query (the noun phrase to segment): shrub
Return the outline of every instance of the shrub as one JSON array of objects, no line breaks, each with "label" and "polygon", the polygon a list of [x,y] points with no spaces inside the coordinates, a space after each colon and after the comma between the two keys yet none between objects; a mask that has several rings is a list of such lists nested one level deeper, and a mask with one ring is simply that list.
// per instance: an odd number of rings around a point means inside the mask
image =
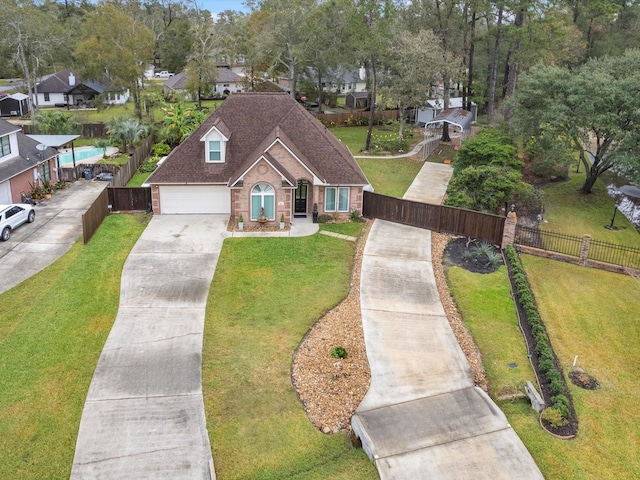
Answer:
[{"label": "shrub", "polygon": [[545,331],[526,278],[526,275],[514,247],[510,245],[505,249],[505,253],[511,267],[512,277],[516,288],[518,303],[524,308],[535,342],[535,350],[538,355],[537,368],[544,376],[552,395],[551,400],[552,408],[543,410],[543,416],[549,416],[548,420],[552,427],[556,428],[567,424],[570,414],[569,401],[565,394],[565,386],[562,373],[556,366],[550,341]]},{"label": "shrub", "polygon": [[334,347],[331,351],[331,356],[335,358],[342,359],[347,358],[347,352],[345,348],[341,347]]},{"label": "shrub", "polygon": [[553,428],[557,428],[566,425],[568,422],[563,416],[561,412],[557,409],[552,407],[549,407],[542,411],[541,417],[548,422]]},{"label": "shrub", "polygon": [[360,212],[358,210],[354,209],[355,210],[351,210],[350,217],[351,221],[354,222],[360,222],[364,221],[362,220]]},{"label": "shrub", "polygon": [[318,223],[327,223],[331,221],[332,219],[333,218],[329,215],[325,214],[320,214],[322,215],[318,215]]},{"label": "shrub", "polygon": [[171,150],[171,147],[167,144],[163,142],[161,142],[153,145],[152,150],[153,155],[158,156],[164,156],[169,154]]}]

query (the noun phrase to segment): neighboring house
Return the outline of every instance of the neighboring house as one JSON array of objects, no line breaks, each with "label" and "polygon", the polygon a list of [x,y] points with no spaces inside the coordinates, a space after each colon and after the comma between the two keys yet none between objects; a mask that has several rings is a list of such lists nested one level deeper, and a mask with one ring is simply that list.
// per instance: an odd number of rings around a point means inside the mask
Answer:
[{"label": "neighboring house", "polygon": [[44,180],[54,183],[58,181],[56,165],[58,150],[43,145],[23,134],[20,127],[0,119],[0,204],[19,203],[21,199],[21,192],[29,193],[33,186],[41,186]]},{"label": "neighboring house", "polygon": [[103,95],[105,104],[123,104],[127,102],[129,98],[129,90],[114,87],[110,86],[107,77],[102,82],[88,81],[84,81],[74,75],[71,69],[65,69],[50,76],[37,85],[33,94],[33,102],[36,103],[36,91],[37,93],[37,106],[42,107],[65,106],[83,106],[88,104],[94,100],[96,96]]},{"label": "neighboring house", "polygon": [[[217,74],[217,80],[212,92],[202,92],[202,97],[208,97],[214,93],[221,95],[226,95],[243,91],[245,78],[238,75],[229,69],[220,67],[219,66]],[[186,89],[187,73],[184,71],[166,80],[163,84],[163,92],[165,97],[169,98],[176,93],[184,94],[187,99],[191,100],[190,96]]]},{"label": "neighboring house", "polygon": [[[432,100],[428,100],[426,106],[418,109],[415,123],[418,124],[423,125],[435,119],[444,109],[444,103],[443,99],[434,99]],[[463,108],[463,97],[455,97],[449,99],[449,108]],[[475,123],[477,116],[477,105],[472,102],[471,111],[471,121]]]},{"label": "neighboring house", "polygon": [[[340,68],[335,71],[330,72],[327,77],[322,79],[322,83],[323,91],[329,93],[336,93],[340,95],[352,92],[366,92],[367,90],[365,70],[362,67],[361,70]],[[313,73],[306,73],[305,77],[317,87],[317,76]]]},{"label": "neighboring house", "polygon": [[369,185],[367,179],[349,151],[338,139],[289,95],[282,93],[232,93],[184,142],[175,149],[147,180],[152,187],[153,213],[212,213],[229,214],[237,218],[241,214],[246,225],[255,224],[263,212],[269,224],[277,224],[282,214],[289,223],[293,217],[311,216],[315,203],[319,214],[348,216],[352,210],[362,211],[363,189]]},{"label": "neighboring house", "polygon": [[15,93],[13,94],[0,94],[0,116],[22,116],[28,114],[30,110],[29,107],[29,96],[22,93]]}]

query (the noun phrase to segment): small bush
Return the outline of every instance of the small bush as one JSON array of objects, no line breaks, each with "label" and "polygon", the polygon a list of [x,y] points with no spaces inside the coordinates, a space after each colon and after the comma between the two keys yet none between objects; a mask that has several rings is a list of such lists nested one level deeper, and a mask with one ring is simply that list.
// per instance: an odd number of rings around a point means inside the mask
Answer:
[{"label": "small bush", "polygon": [[562,427],[568,423],[568,422],[563,416],[561,412],[557,408],[549,407],[542,411],[541,417],[545,420],[548,421],[550,425],[554,428]]},{"label": "small bush", "polygon": [[360,212],[358,210],[354,209],[355,210],[352,210],[350,214],[350,218],[352,222],[360,222],[364,221],[362,220]]},{"label": "small bush", "polygon": [[169,154],[171,150],[171,147],[167,144],[163,142],[161,142],[153,145],[152,150],[153,155],[158,156],[164,156]]},{"label": "small bush", "polygon": [[332,219],[333,218],[329,215],[325,214],[320,214],[322,215],[318,215],[318,223],[327,223],[331,221]]},{"label": "small bush", "polygon": [[341,347],[334,347],[331,351],[331,356],[335,358],[342,359],[347,358],[347,352],[345,348]]}]

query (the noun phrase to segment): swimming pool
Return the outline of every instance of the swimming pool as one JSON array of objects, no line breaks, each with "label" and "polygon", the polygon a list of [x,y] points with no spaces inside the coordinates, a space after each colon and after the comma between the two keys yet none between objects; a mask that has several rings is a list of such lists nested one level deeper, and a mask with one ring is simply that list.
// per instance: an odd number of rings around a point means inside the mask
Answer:
[{"label": "swimming pool", "polygon": [[[80,163],[84,160],[94,157],[98,157],[102,158],[103,154],[103,149],[95,147],[88,147],[86,148],[81,148],[75,149],[75,159],[76,163]],[[59,160],[61,165],[68,164],[73,164],[73,159],[72,152],[71,151],[59,154]],[[107,154],[109,154],[116,150],[114,147],[107,147]]]}]

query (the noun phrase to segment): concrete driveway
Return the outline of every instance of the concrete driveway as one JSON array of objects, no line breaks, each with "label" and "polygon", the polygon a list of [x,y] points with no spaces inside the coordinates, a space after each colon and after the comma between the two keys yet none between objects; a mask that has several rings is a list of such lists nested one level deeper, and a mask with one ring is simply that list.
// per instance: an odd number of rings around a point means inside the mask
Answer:
[{"label": "concrete driveway", "polygon": [[13,232],[9,241],[0,243],[0,293],[10,289],[51,264],[69,250],[82,234],[82,216],[107,185],[107,183],[78,180],[65,189],[55,193],[51,200],[45,201],[35,206],[36,218],[35,223],[22,225]]},{"label": "concrete driveway", "polygon": [[[375,462],[382,480],[463,479],[477,478],[494,480],[507,479],[537,480],[543,478],[533,459],[500,410],[482,390],[474,386],[472,373],[450,327],[436,287],[431,258],[431,232],[427,230],[376,220],[370,232],[363,254],[360,289],[363,329],[371,373],[371,386],[352,419],[352,425],[366,452]],[[440,204],[450,173],[450,167],[426,163],[404,198]]]},{"label": "concrete driveway", "polygon": [[154,217],[129,255],[123,270],[119,312],[99,360],[83,410],[71,475],[71,479],[103,478],[116,479],[215,479],[213,463],[205,419],[201,380],[201,358],[206,301],[223,241],[228,235],[226,228],[228,216],[204,215],[167,215]]}]

